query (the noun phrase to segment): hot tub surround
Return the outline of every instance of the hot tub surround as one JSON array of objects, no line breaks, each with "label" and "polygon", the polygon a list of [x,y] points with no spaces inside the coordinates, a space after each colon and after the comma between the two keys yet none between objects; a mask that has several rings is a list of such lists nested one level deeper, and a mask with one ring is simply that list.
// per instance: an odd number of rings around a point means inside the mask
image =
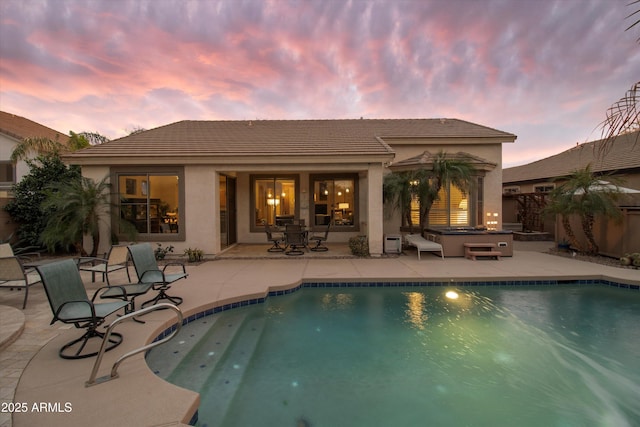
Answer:
[{"label": "hot tub surround", "polygon": [[502,256],[510,257],[513,256],[513,233],[509,230],[489,230],[470,227],[447,227],[445,228],[429,228],[425,233],[435,235],[435,241],[443,245],[444,257],[465,257],[465,252],[464,243],[492,243],[496,245],[496,250],[501,252]]}]

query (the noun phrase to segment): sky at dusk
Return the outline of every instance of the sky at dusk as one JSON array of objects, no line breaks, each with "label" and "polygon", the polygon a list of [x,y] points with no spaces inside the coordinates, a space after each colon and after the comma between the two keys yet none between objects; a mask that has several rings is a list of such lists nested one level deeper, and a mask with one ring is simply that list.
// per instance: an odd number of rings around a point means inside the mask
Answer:
[{"label": "sky at dusk", "polygon": [[624,31],[633,21],[625,17],[640,7],[624,0],[231,0],[0,0],[0,108],[63,132],[96,132],[115,140],[138,128],[149,129],[182,120],[328,119],[371,118],[458,118],[518,135],[516,143],[503,146],[504,167],[531,162],[565,150],[579,143],[599,139],[606,110],[640,79],[640,28]]}]

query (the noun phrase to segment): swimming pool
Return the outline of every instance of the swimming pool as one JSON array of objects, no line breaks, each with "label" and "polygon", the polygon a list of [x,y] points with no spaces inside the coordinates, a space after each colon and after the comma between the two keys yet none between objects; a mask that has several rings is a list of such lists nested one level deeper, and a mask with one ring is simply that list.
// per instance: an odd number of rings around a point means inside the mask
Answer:
[{"label": "swimming pool", "polygon": [[445,287],[418,287],[306,289],[281,297],[269,298],[263,303],[231,310],[190,322],[175,340],[148,353],[147,364],[166,380],[201,393],[198,426],[420,426],[631,426],[640,424],[640,292],[590,285],[563,285],[559,286],[463,287],[455,289],[458,298],[448,298]]}]

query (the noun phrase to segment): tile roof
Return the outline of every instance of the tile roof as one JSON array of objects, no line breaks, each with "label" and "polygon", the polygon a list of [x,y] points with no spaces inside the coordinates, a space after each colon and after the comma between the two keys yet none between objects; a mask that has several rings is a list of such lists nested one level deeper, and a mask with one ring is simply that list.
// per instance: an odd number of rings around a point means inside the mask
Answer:
[{"label": "tile roof", "polygon": [[182,121],[135,134],[76,152],[68,156],[72,161],[84,158],[109,157],[113,158],[138,156],[169,157],[205,157],[270,156],[298,156],[343,155],[347,156],[368,155],[388,155],[394,153],[384,139],[421,138],[500,138],[508,142],[515,140],[515,135],[456,119],[354,119],[350,120],[256,120],[234,121]]},{"label": "tile roof", "polygon": [[0,111],[0,132],[11,137],[21,140],[28,137],[44,137],[64,143],[68,139],[68,135],[37,123],[23,117],[2,111]]},{"label": "tile roof", "polygon": [[593,172],[609,172],[629,169],[640,168],[640,131],[619,136],[612,142],[608,149],[603,151],[604,140],[599,140],[582,144],[558,154],[524,165],[503,169],[503,184],[507,184],[521,182],[555,178],[569,175],[573,171],[584,168],[590,163]]},{"label": "tile roof", "polygon": [[[435,159],[437,155],[425,150],[424,152],[416,156],[396,162],[388,167],[393,171],[403,171],[415,169],[417,167],[426,168],[427,170],[431,170]],[[459,152],[453,153],[449,152],[445,152],[443,157],[449,160],[465,161],[473,165],[476,169],[485,170],[491,170],[495,168],[497,164],[480,157],[464,152]]]}]

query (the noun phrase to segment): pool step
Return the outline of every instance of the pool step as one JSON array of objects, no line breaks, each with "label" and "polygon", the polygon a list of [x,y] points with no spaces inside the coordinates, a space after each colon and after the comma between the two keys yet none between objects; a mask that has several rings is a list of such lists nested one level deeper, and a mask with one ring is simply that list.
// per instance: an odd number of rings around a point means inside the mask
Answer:
[{"label": "pool step", "polygon": [[158,351],[152,350],[147,356],[147,363],[156,374],[170,382],[189,389],[198,391],[207,375],[202,373],[211,371],[210,364],[218,360],[225,351],[244,321],[246,314],[243,310],[239,310],[230,316],[226,317],[222,325],[219,316],[208,316],[191,323],[178,334],[175,339],[158,348]]},{"label": "pool step", "polygon": [[247,319],[236,336],[233,345],[218,362],[206,382],[206,386],[201,390],[201,403],[199,411],[203,415],[203,419],[211,421],[213,425],[221,425],[229,407],[232,403],[238,389],[241,385],[243,377],[261,338],[265,325],[265,318]]},{"label": "pool step", "polygon": [[180,363],[185,356],[195,347],[196,347],[208,330],[211,329],[218,319],[216,316],[209,316],[190,323],[188,331],[184,329],[178,333],[175,338],[159,347],[148,352],[145,357],[147,364],[154,373],[162,378],[167,379]]}]

